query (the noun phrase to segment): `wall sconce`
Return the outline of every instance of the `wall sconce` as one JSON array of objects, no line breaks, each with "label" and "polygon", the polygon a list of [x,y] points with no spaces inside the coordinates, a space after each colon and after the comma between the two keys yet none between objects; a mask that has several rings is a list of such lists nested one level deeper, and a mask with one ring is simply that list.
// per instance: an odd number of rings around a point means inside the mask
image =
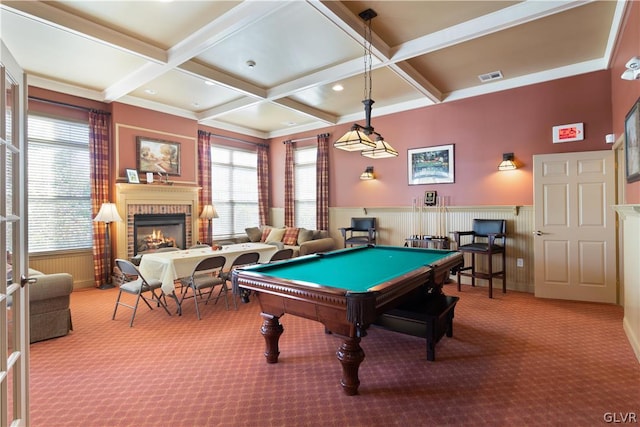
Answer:
[{"label": "wall sconce", "polygon": [[517,169],[517,165],[514,161],[514,153],[503,153],[503,159],[501,163],[499,164],[498,169],[500,171],[506,171],[513,170]]},{"label": "wall sconce", "polygon": [[375,179],[373,166],[367,166],[364,172],[360,175],[360,179],[363,180],[371,180]]}]

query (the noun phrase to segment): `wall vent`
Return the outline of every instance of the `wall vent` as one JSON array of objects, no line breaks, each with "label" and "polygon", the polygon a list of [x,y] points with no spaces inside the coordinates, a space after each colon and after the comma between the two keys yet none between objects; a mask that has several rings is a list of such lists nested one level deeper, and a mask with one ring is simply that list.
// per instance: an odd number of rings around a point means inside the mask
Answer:
[{"label": "wall vent", "polygon": [[495,71],[489,73],[483,74],[478,76],[479,80],[484,83],[495,80],[502,79],[503,77],[501,71]]}]

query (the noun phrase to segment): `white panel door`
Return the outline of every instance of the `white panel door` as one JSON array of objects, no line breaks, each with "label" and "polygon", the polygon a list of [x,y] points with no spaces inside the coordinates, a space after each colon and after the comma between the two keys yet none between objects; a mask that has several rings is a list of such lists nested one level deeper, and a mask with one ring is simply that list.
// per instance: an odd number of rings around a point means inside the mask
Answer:
[{"label": "white panel door", "polygon": [[616,268],[615,213],[612,207],[615,202],[615,170],[614,153],[610,151],[587,152],[541,155],[534,156],[534,189],[535,231],[534,256],[535,293],[537,297],[612,303],[617,303]]}]

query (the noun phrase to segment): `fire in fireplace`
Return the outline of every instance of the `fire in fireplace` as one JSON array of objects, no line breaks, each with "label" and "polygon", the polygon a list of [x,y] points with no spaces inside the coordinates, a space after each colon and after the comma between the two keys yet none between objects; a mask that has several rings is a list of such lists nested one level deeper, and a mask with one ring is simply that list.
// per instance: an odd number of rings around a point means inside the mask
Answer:
[{"label": "fire in fireplace", "polygon": [[161,248],[170,247],[184,248],[186,240],[186,218],[184,213],[180,214],[134,214],[134,256],[140,253],[153,252]]}]

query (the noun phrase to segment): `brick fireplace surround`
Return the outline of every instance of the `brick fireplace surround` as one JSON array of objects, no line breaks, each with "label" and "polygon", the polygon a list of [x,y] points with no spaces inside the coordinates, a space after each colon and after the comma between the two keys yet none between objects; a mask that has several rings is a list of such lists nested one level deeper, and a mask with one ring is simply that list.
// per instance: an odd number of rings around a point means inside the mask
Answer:
[{"label": "brick fireplace surround", "polygon": [[119,214],[123,218],[123,222],[116,223],[116,247],[115,254],[117,258],[130,259],[133,255],[133,223],[135,214],[141,214],[184,213],[186,217],[186,247],[190,246],[197,240],[199,219],[198,193],[201,187],[191,187],[160,184],[131,184],[117,183],[116,188],[116,203]]}]

